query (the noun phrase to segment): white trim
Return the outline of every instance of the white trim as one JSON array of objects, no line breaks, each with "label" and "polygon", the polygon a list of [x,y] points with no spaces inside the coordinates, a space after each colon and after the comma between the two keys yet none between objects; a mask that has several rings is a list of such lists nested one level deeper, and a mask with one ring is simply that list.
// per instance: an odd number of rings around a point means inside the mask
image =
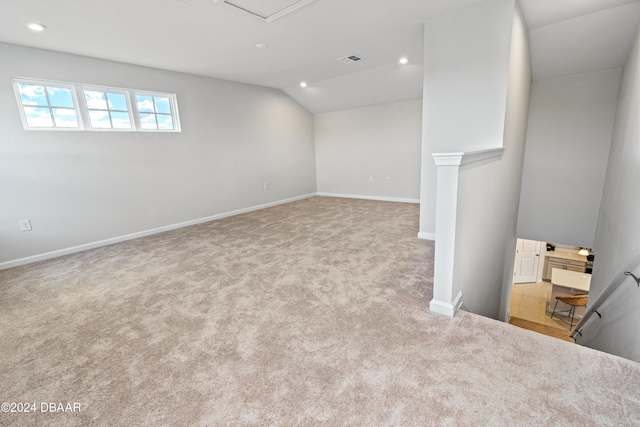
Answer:
[{"label": "white trim", "polygon": [[[89,125],[87,130],[100,131],[132,132],[136,130],[132,109],[130,96],[126,90],[115,88],[115,89],[97,86],[90,86],[88,85],[76,88],[79,94],[85,108],[80,111],[83,116],[83,121]],[[126,113],[128,114],[130,127],[128,128],[117,128],[113,127],[105,128],[94,127],[91,118],[91,111],[103,111],[108,113],[113,112],[126,112],[121,110],[112,110],[107,99],[109,93],[116,94],[120,94],[124,96],[127,107]],[[99,92],[105,94],[105,99],[106,109],[92,108],[89,107],[86,97],[86,92]],[[109,125],[113,126],[112,118]]]},{"label": "white trim", "polygon": [[432,156],[437,169],[436,190],[436,198],[435,233],[438,238],[435,248],[434,261],[433,299],[430,304],[436,312],[452,316],[461,304],[461,292],[454,300],[453,296],[454,286],[454,276],[456,252],[456,234],[458,227],[458,208],[459,175],[461,166],[490,159],[496,159],[501,157],[504,151],[504,147],[463,152],[433,153]]},{"label": "white trim", "polygon": [[[83,131],[116,132],[153,132],[174,133],[181,132],[181,127],[177,101],[177,95],[173,93],[99,85],[51,80],[36,79],[28,77],[12,76],[12,82],[17,102],[25,130],[46,131]],[[71,90],[78,127],[57,127],[52,116],[53,127],[29,127],[24,109],[27,106],[23,104],[19,91],[18,84],[25,84],[49,87],[59,87]],[[131,127],[126,129],[116,128],[97,128],[92,126],[88,107],[84,90],[120,93],[126,95]],[[147,129],[142,127],[141,120],[136,99],[137,95],[168,98],[170,105],[173,129]],[[165,113],[148,113],[142,112],[142,114],[153,114],[157,118],[158,114],[169,115]],[[53,106],[49,105],[47,109],[51,110]]]},{"label": "white trim", "polygon": [[454,300],[452,304],[454,307],[454,311],[457,312],[463,304],[462,295],[462,291],[459,291],[459,292]]},{"label": "white trim", "polygon": [[[29,131],[33,130],[38,131],[81,131],[86,130],[78,101],[78,98],[74,84],[67,82],[63,82],[52,80],[38,80],[29,78],[17,77],[12,77],[12,83],[23,125],[23,129]],[[73,108],[63,107],[63,108],[75,111],[77,127],[57,127],[54,116],[51,116],[51,120],[52,126],[32,126],[28,124],[25,108],[30,106],[23,103],[18,86],[20,84],[45,87],[45,93],[47,92],[46,88],[50,87],[55,88],[60,88],[69,90],[74,104]],[[46,94],[47,100],[47,106],[32,106],[36,108],[45,108],[49,110],[50,115],[56,106],[52,105],[48,94]]]},{"label": "white trim", "polygon": [[151,235],[190,226],[258,210],[288,203],[309,198],[315,196],[315,192],[310,194],[304,195],[250,207],[219,214],[197,219],[169,225],[143,231],[76,246],[18,259],[0,263],[0,270],[2,270],[58,257],[83,251]]},{"label": "white trim", "polygon": [[418,234],[418,238],[426,240],[436,241],[436,237],[435,233],[419,232]]},{"label": "white trim", "polygon": [[[145,90],[130,89],[129,91],[130,101],[134,118],[134,122],[136,127],[135,131],[146,132],[181,132],[180,122],[177,103],[177,95],[173,93],[157,92]],[[155,129],[143,128],[141,117],[142,114],[152,114],[155,116],[157,125],[157,117],[159,114],[163,115],[167,115],[166,113],[148,112],[141,112],[138,107],[137,97],[142,96],[156,98],[168,98],[170,106],[173,129],[160,129],[159,126]]]},{"label": "white trim", "polygon": [[358,199],[380,201],[393,202],[406,203],[419,204],[421,200],[417,199],[397,198],[390,197],[372,196],[359,195],[345,194],[332,193],[318,192],[317,194],[318,196],[331,197],[343,198]]},{"label": "white trim", "polygon": [[316,0],[299,0],[299,1],[278,12],[277,12],[270,16],[265,19],[266,23],[270,23],[291,13],[309,4]]},{"label": "white trim", "polygon": [[432,312],[453,317],[462,305],[462,292],[460,291],[452,303],[445,302],[440,300],[432,299],[429,304],[429,308]]},{"label": "white trim", "polygon": [[269,16],[263,16],[257,13],[235,4],[233,1],[221,0],[213,0],[213,3],[217,3],[222,2],[246,12],[254,16],[264,20],[265,23],[269,23],[281,18],[309,4],[316,0],[300,0]]},{"label": "white trim", "polygon": [[437,167],[436,213],[435,224],[436,228],[437,244],[435,245],[434,260],[433,299],[452,305],[453,301],[455,252],[455,238],[457,226],[458,178],[460,166],[451,164],[442,164]]},{"label": "white trim", "polygon": [[485,149],[462,152],[440,153],[433,153],[432,155],[436,166],[458,166],[502,156],[504,150],[504,146],[499,148]]}]

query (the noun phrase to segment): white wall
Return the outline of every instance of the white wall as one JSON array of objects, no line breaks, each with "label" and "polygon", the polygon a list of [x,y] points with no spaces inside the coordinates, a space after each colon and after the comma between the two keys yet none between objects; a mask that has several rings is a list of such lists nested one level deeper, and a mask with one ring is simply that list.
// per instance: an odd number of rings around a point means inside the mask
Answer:
[{"label": "white wall", "polygon": [[431,154],[441,152],[461,151],[502,146],[508,72],[508,54],[510,47],[510,40],[513,0],[491,0],[478,5],[462,9],[426,22],[424,29],[425,44],[423,110],[420,234],[432,236],[435,232],[436,169]]},{"label": "white wall", "polygon": [[[317,114],[314,118],[318,193],[328,194],[410,201],[419,200],[422,101],[418,99],[347,110]],[[369,177],[373,177],[374,182],[369,182]],[[387,176],[391,180],[387,184]]]},{"label": "white wall", "polygon": [[[313,193],[316,189],[312,115],[279,90],[271,89],[12,45],[0,44],[0,204],[0,263],[160,227]],[[130,133],[51,131],[27,131],[23,130],[11,83],[11,76],[19,76],[177,93],[182,133]],[[32,220],[33,232],[20,232],[18,220],[28,218]],[[269,182],[270,190],[263,190],[263,182]]]},{"label": "white wall", "polygon": [[[639,75],[640,41],[637,33],[635,43],[623,72],[612,141],[596,232],[594,248],[595,255],[594,270],[591,285],[589,303],[592,303],[630,259],[640,251],[640,88]],[[603,316],[601,320],[595,315],[585,329],[579,343],[640,362],[640,290],[631,278],[627,278],[620,287],[599,310]],[[633,270],[640,277],[640,265]]]},{"label": "white wall", "polygon": [[[432,152],[451,152],[504,147],[502,157],[459,166],[452,273],[452,292],[443,292],[455,299],[461,292],[465,310],[495,318],[506,316],[505,302],[511,285],[516,239],[516,224],[528,114],[531,79],[531,64],[527,29],[518,2],[506,0],[491,0],[428,22],[425,26],[425,78],[423,134],[423,187],[421,198],[421,232],[430,232],[422,227],[430,223],[433,196],[430,192]],[[441,245],[448,246],[452,236],[436,235],[436,263]],[[436,264],[434,297],[438,291],[438,281],[441,265]],[[450,301],[438,301],[436,305],[446,306]],[[445,218],[448,213],[439,211],[439,218]]]},{"label": "white wall", "polygon": [[459,180],[460,185],[454,277],[455,286],[462,291],[465,308],[475,313],[495,318],[506,319],[512,283],[516,241],[516,227],[520,194],[531,85],[531,66],[528,31],[517,2],[512,19],[511,46],[507,56],[508,81],[503,123],[503,144],[505,151],[500,160],[474,164],[461,169]]},{"label": "white wall", "polygon": [[603,187],[620,83],[621,69],[599,72],[533,82],[529,126],[527,138],[518,225],[518,237],[593,248],[595,232]]}]

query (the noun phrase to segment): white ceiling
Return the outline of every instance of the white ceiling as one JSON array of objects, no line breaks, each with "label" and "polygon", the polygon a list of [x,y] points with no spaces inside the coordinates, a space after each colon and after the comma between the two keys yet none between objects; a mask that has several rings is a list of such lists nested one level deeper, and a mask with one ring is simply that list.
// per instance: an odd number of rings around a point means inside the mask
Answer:
[{"label": "white ceiling", "polygon": [[[429,19],[484,0],[303,0],[304,6],[271,22],[218,0],[0,0],[0,41],[278,88],[283,90],[314,113],[421,97],[423,52],[422,23]],[[630,48],[640,14],[639,0],[520,0],[530,31],[534,79],[538,79],[622,67]],[[270,14],[297,2],[293,0],[235,0],[236,4]],[[33,21],[47,25],[47,31],[34,34],[24,26]],[[365,58],[359,63],[343,63],[336,59],[355,53]],[[409,57],[410,63],[402,67],[397,61],[402,56]],[[299,88],[300,81],[308,82],[308,88]],[[268,48],[256,49],[258,43],[268,44]]]},{"label": "white ceiling", "polygon": [[[629,53],[640,15],[640,2],[624,0],[594,1],[576,0],[521,0],[525,15],[529,21],[531,54],[534,80],[556,77],[623,67]],[[543,3],[563,5],[557,14],[545,14],[540,9]],[[615,6],[594,12],[596,3]],[[576,14],[577,10],[590,11],[586,14]],[[585,9],[577,8],[581,3]],[[568,15],[574,18],[565,19]]]}]

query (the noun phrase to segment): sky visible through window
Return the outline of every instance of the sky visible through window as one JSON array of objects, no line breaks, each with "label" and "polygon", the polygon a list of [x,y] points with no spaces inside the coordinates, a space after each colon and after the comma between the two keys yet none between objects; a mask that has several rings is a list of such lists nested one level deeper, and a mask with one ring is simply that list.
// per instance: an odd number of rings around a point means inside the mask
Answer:
[{"label": "sky visible through window", "polygon": [[107,92],[84,90],[85,99],[89,113],[90,120],[92,128],[98,128],[131,129],[131,123],[130,116],[125,94],[120,93]]},{"label": "sky visible through window", "polygon": [[176,95],[171,93],[153,92],[131,89],[42,80],[14,77],[12,79],[18,105],[25,130],[90,130],[180,132]]},{"label": "sky visible through window", "polygon": [[29,84],[18,84],[20,96],[28,125],[32,127],[38,127],[49,128],[53,127],[64,128],[78,128],[79,125],[75,109],[74,101],[71,90],[67,88]]},{"label": "sky visible through window", "polygon": [[165,97],[140,95],[136,95],[136,101],[140,117],[141,127],[144,129],[158,129],[169,130],[173,129],[171,106],[169,98]]}]

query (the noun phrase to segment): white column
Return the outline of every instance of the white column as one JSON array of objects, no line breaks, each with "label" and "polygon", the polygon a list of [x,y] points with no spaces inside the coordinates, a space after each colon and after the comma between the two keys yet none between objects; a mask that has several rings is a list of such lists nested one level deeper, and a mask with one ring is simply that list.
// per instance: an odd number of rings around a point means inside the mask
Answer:
[{"label": "white column", "polygon": [[460,167],[467,164],[501,156],[505,148],[497,148],[476,151],[432,154],[437,170],[436,215],[436,237],[434,261],[434,283],[433,298],[430,302],[430,311],[453,317],[463,303],[461,290],[454,296],[455,245],[456,237],[458,194],[458,179]]}]

